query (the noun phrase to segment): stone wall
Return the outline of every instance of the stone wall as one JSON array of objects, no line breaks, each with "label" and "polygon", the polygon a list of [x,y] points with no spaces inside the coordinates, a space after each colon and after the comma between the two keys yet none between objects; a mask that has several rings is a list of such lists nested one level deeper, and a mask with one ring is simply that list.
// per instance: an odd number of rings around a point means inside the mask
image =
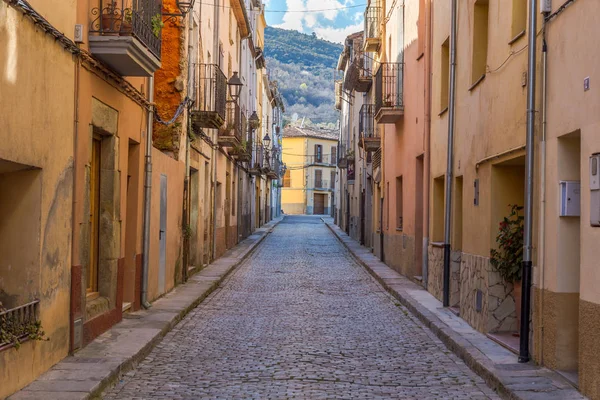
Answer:
[{"label": "stone wall", "polygon": [[427,288],[430,293],[439,300],[442,301],[443,293],[443,247],[436,245],[429,244],[428,249],[428,267]]},{"label": "stone wall", "polygon": [[[516,312],[512,284],[504,282],[498,273],[491,266],[487,257],[463,253],[461,258],[460,285],[460,316],[478,331],[486,333],[491,332],[512,331],[517,329]],[[478,309],[477,300],[478,291],[481,291],[481,303]]]},{"label": "stone wall", "polygon": [[[430,245],[428,247],[428,257],[429,261],[428,268],[428,291],[435,296],[438,300],[443,301],[443,272],[444,248],[439,245]],[[461,260],[462,252],[458,251],[451,252],[450,277],[450,306],[454,307],[460,304],[461,278]]]}]

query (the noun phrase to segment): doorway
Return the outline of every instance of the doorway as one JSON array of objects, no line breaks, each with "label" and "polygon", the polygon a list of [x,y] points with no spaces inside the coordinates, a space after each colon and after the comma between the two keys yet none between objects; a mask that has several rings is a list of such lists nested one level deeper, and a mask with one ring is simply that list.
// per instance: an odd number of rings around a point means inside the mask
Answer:
[{"label": "doorway", "polygon": [[159,294],[163,294],[165,291],[166,267],[166,252],[167,218],[167,176],[161,173],[160,180],[160,216],[159,239],[159,264],[158,287]]},{"label": "doorway", "polygon": [[[424,225],[423,221],[424,217],[424,204],[423,200],[424,182],[423,183],[424,175],[424,155],[419,155],[416,160],[416,171],[415,194],[415,253],[413,276],[419,276],[423,279],[422,275],[423,271],[423,239]],[[398,198],[397,201],[401,201]]]},{"label": "doorway", "polygon": [[140,281],[138,275],[141,280],[141,254],[138,254],[136,246],[138,235],[138,206],[140,182],[139,178],[140,162],[140,144],[130,141],[128,148],[128,159],[126,193],[125,248],[124,279],[123,306],[124,312],[132,308],[136,310],[140,308],[139,299]]},{"label": "doorway", "polygon": [[313,214],[318,215],[323,215],[325,212],[325,205],[327,196],[328,195],[324,194],[315,193],[313,198],[314,202]]}]

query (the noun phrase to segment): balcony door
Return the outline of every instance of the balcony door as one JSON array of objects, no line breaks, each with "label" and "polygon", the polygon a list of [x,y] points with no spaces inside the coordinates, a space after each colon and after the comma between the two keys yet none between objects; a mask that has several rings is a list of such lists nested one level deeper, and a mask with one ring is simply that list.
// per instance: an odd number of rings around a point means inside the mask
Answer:
[{"label": "balcony door", "polygon": [[90,253],[87,292],[88,297],[98,297],[98,276],[99,254],[99,223],[100,187],[100,173],[101,151],[101,137],[94,134],[92,142],[92,153],[90,169]]}]

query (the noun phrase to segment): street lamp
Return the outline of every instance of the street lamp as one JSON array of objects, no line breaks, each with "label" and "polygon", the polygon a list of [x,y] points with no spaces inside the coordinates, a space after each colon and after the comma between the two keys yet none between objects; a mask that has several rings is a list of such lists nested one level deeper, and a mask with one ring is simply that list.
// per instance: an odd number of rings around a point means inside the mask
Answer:
[{"label": "street lamp", "polygon": [[243,84],[238,75],[238,72],[233,72],[232,76],[229,80],[227,84],[228,84],[229,92],[230,96],[235,103],[238,99],[240,95]]},{"label": "street lamp", "polygon": [[176,4],[182,15],[186,15],[193,6],[195,0],[176,0]]},{"label": "street lamp", "polygon": [[263,139],[263,143],[267,149],[268,147],[269,149],[269,145],[271,141],[271,140],[268,134],[269,133],[266,133]]},{"label": "street lamp", "polygon": [[250,117],[249,120],[250,126],[252,129],[256,129],[259,127],[260,121],[260,120],[255,110]]}]

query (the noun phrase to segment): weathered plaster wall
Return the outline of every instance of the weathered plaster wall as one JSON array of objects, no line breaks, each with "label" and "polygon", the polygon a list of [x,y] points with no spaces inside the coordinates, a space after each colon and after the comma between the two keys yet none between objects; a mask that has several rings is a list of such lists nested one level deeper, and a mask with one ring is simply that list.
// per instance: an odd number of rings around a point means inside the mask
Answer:
[{"label": "weathered plaster wall", "polygon": [[[18,300],[40,298],[39,317],[50,341],[31,341],[23,344],[18,351],[13,348],[0,352],[0,399],[24,386],[67,355],[69,343],[69,315],[71,248],[71,218],[73,165],[74,67],[72,56],[14,9],[2,2],[0,8],[0,107],[3,111],[0,117],[0,168],[1,180],[10,179],[3,160],[37,168],[39,176],[31,178],[39,183],[24,191],[28,197],[37,195],[38,222],[28,223],[9,234],[17,236],[31,230],[32,237],[12,248],[26,258],[10,260],[12,272],[26,270],[32,283],[20,288],[29,292]],[[59,6],[41,1],[32,1],[32,5],[40,10],[52,23],[56,23],[62,31],[71,32],[76,19],[72,1],[63,3]],[[19,187],[15,186],[8,191],[3,187],[0,203],[5,204],[6,196]],[[0,275],[4,275],[8,267],[3,256],[0,262]],[[1,289],[9,294],[14,289],[0,282]],[[28,179],[23,179],[20,184],[25,185]],[[33,170],[25,175],[36,174]],[[7,255],[4,249],[0,254]]]}]

